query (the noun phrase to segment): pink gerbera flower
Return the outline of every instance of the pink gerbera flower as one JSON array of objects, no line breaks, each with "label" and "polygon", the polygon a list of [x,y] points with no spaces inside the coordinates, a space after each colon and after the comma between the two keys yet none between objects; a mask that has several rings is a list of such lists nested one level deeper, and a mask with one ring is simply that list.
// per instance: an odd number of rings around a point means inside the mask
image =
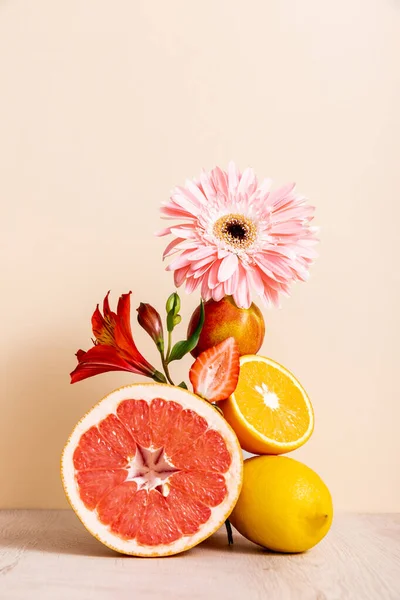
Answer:
[{"label": "pink gerbera flower", "polygon": [[293,183],[275,191],[270,191],[270,179],[259,184],[253,170],[249,167],[241,174],[234,163],[230,163],[226,173],[217,167],[208,173],[203,171],[199,181],[188,181],[185,187],[175,187],[169,200],[160,208],[163,218],[182,221],[159,232],[160,236],[172,234],[176,237],[165,248],[164,258],[178,252],[182,253],[170,263],[166,270],[174,271],[175,286],[179,287],[185,282],[186,291],[190,293],[200,286],[202,299],[206,300],[213,299],[218,301],[226,295],[232,295],[238,307],[247,308],[251,305],[251,292],[252,288],[268,305],[277,305],[280,293],[288,295],[290,284],[295,280],[307,281],[309,268],[315,257],[316,229],[310,226],[315,208],[306,203],[305,198],[295,193]]}]

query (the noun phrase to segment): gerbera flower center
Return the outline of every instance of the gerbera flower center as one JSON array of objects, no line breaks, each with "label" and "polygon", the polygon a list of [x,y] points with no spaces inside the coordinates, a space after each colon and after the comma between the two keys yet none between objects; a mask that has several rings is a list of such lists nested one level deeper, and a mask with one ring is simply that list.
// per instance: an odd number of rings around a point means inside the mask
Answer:
[{"label": "gerbera flower center", "polygon": [[229,214],[221,217],[216,221],[213,227],[213,232],[216,237],[236,249],[245,249],[252,245],[256,239],[257,235],[257,228],[253,221],[243,215],[237,214]]}]

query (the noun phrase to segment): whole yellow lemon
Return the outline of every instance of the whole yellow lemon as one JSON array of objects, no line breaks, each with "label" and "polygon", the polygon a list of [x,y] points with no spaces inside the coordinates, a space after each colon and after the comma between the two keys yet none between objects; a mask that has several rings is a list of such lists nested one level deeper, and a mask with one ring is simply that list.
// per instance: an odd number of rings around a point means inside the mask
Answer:
[{"label": "whole yellow lemon", "polygon": [[332,499],[328,488],[317,474],[311,469],[297,460],[282,456],[269,456],[265,455],[247,459],[244,464],[243,487],[235,508],[230,518],[231,522],[242,535],[253,542],[271,550],[288,553],[304,552],[319,543],[327,533],[331,525],[333,513]]}]

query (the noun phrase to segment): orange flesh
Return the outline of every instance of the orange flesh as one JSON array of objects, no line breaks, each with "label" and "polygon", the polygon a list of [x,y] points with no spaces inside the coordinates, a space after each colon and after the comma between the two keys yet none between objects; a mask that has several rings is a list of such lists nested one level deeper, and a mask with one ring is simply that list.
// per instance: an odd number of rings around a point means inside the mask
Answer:
[{"label": "orange flesh", "polygon": [[96,511],[98,519],[114,533],[123,539],[136,539],[137,543],[150,546],[172,543],[183,536],[195,534],[211,516],[212,508],[219,505],[228,494],[224,476],[231,463],[231,457],[221,433],[208,428],[207,421],[193,410],[185,409],[178,403],[158,398],[148,403],[143,400],[124,400],[118,405],[116,414],[110,414],[97,425],[82,434],[73,457],[76,484],[82,501],[89,510]]},{"label": "orange flesh", "polygon": [[[241,366],[239,381],[234,396],[241,413],[249,424],[266,437],[282,443],[286,443],[300,439],[307,432],[310,422],[309,409],[304,399],[303,393],[285,373],[274,367],[261,361],[244,362]],[[264,395],[255,389],[260,388],[264,384]],[[277,408],[272,407],[278,402]]]}]

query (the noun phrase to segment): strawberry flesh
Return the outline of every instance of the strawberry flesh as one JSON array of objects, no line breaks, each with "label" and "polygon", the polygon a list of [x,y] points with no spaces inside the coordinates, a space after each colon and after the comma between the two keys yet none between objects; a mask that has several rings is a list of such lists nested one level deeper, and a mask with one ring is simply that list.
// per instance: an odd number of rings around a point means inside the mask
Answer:
[{"label": "strawberry flesh", "polygon": [[234,337],[230,337],[217,345],[212,347],[201,353],[193,364],[189,373],[189,377],[193,387],[194,393],[211,402],[217,402],[226,399],[235,391],[238,381],[240,367],[239,360],[239,352],[238,345]]}]

